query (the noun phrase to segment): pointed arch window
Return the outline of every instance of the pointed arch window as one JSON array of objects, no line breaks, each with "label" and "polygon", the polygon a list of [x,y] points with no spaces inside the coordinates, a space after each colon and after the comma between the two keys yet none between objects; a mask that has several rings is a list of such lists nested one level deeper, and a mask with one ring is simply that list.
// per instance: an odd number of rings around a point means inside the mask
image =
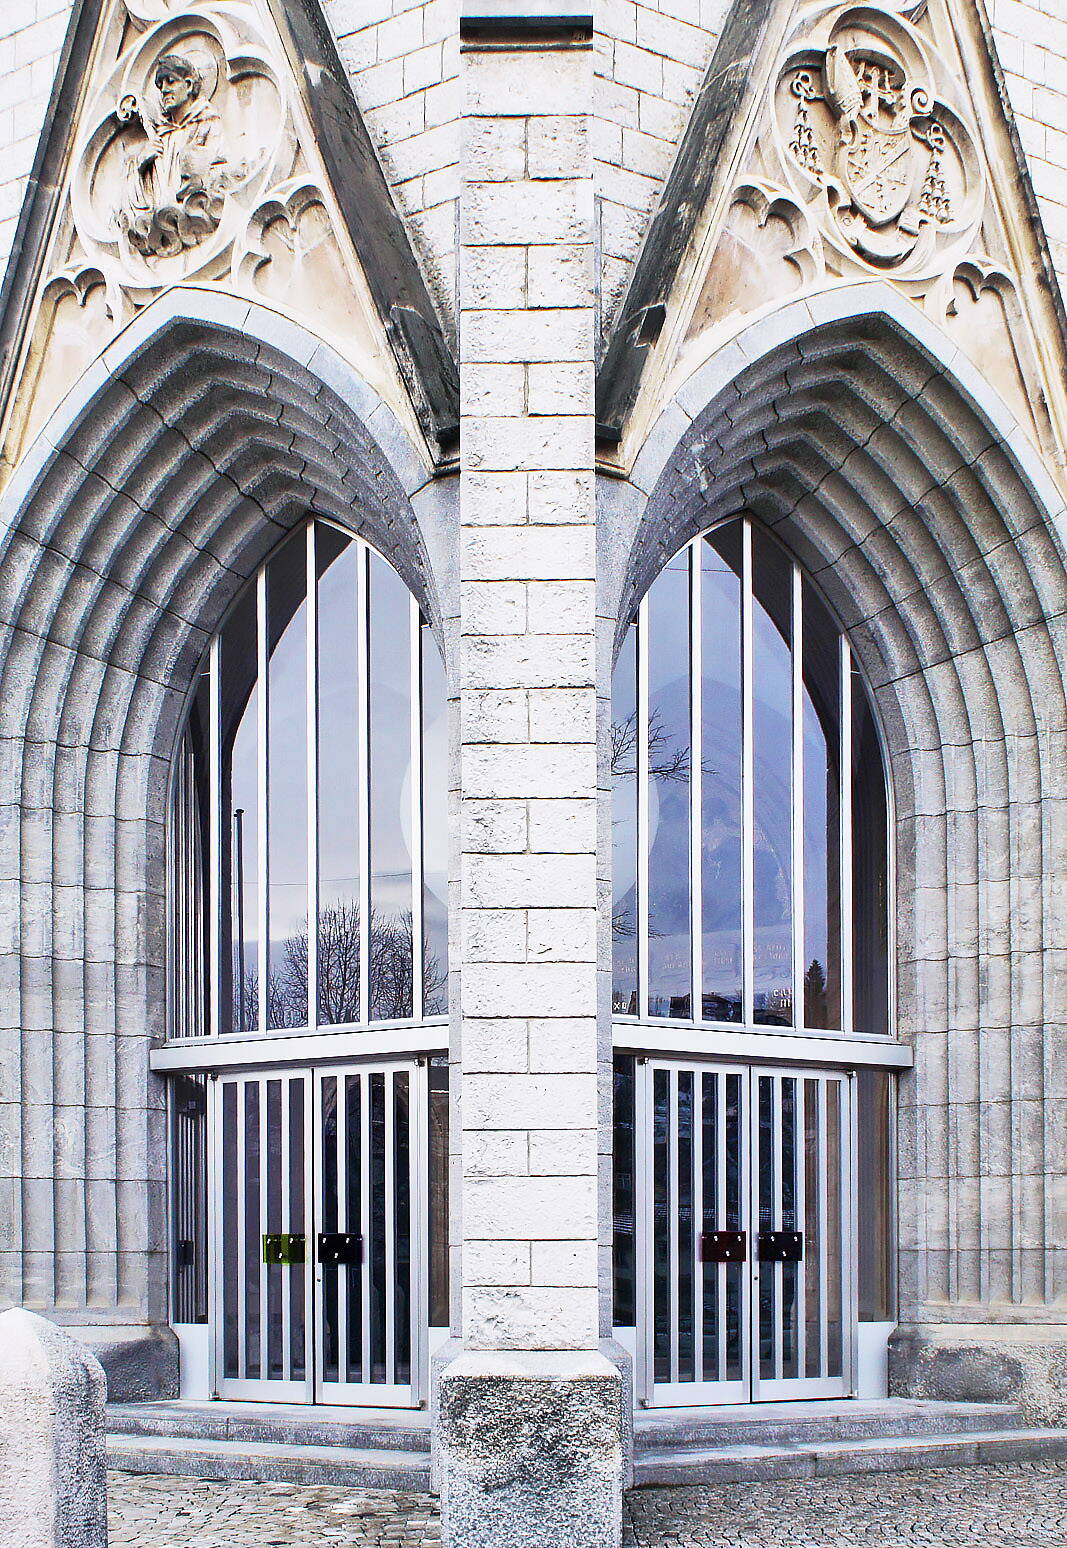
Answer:
[{"label": "pointed arch window", "polygon": [[176,761],[171,800],[171,1036],[271,1033],[426,1020],[446,1011],[446,699],[443,662],[416,602],[397,572],[370,545],[324,522],[308,522],[278,547],[243,592],[210,648],[197,682]]},{"label": "pointed arch window", "polygon": [[741,517],[718,526],[680,549],[654,581],[625,637],[614,675],[612,729],[614,874],[613,921],[615,1015],[887,1036],[889,1029],[888,885],[889,812],[885,772],[872,701],[844,636],[801,566],[759,525]]}]

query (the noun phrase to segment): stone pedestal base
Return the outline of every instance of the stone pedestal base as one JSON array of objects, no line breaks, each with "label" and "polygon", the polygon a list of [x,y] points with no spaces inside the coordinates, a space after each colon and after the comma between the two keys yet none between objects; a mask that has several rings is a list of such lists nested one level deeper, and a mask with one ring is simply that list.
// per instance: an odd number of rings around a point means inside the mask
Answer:
[{"label": "stone pedestal base", "polygon": [[1050,1424],[1067,1423],[1067,1325],[928,1324],[904,1324],[890,1336],[888,1366],[890,1395],[962,1402],[1019,1402],[1031,1422]]},{"label": "stone pedestal base", "polygon": [[[107,1397],[110,1402],[157,1401],[179,1397],[179,1351],[177,1337],[167,1324],[94,1325],[67,1325],[66,1331],[90,1349],[103,1367],[107,1381]],[[57,1314],[52,1320],[62,1322],[62,1314]]]},{"label": "stone pedestal base", "polygon": [[512,1354],[462,1353],[441,1372],[438,1385],[437,1458],[445,1544],[453,1548],[616,1548],[621,1543],[624,1470],[624,1391],[620,1370],[601,1354]]}]

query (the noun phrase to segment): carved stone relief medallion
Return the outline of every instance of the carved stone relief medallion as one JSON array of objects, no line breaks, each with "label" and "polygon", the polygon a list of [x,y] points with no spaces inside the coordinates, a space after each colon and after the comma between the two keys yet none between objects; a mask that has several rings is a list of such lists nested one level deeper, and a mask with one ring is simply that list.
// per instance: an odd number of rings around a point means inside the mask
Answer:
[{"label": "carved stone relief medallion", "polygon": [[841,252],[874,269],[920,278],[943,272],[952,252],[964,253],[975,237],[983,210],[984,184],[973,134],[942,91],[937,64],[923,39],[900,15],[866,6],[843,11],[791,51],[775,87],[774,120],[778,157],[784,175],[809,211],[820,211],[821,234]]},{"label": "carved stone relief medallion", "polygon": [[150,6],[141,35],[116,64],[98,95],[71,183],[73,222],[86,258],[103,271],[112,293],[117,286],[151,290],[205,270],[235,238],[252,200],[291,163],[293,148],[278,67],[254,26],[254,12],[238,3],[173,12]]}]

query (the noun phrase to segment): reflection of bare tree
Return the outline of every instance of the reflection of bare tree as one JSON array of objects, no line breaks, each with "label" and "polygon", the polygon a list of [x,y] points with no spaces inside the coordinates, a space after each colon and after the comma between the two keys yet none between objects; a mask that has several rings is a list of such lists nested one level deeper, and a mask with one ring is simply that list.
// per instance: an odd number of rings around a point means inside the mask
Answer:
[{"label": "reflection of bare tree", "polygon": [[[685,781],[690,771],[690,751],[688,747],[680,747],[672,752],[670,747],[673,737],[664,727],[657,711],[651,711],[648,724],[648,748],[649,770],[653,777],[666,781]],[[611,742],[610,767],[613,779],[631,776],[637,773],[638,718],[635,710],[625,720],[612,723],[610,731]]]},{"label": "reflection of bare tree", "polygon": [[[318,954],[318,1025],[330,1026],[353,1024],[360,1020],[361,952],[360,910],[356,903],[344,901],[323,908],[319,915]],[[372,909],[369,928],[370,1020],[408,1019],[413,1013],[412,996],[414,948],[413,918],[410,912],[389,916]],[[271,968],[268,983],[268,1026],[273,1027],[302,1027],[308,1024],[309,954],[307,927],[285,939]],[[423,997],[425,1014],[435,1014],[444,1009],[447,971],[436,953],[427,948],[423,963]],[[253,1025],[258,1017],[258,976],[253,970],[245,974],[246,1019]]]}]

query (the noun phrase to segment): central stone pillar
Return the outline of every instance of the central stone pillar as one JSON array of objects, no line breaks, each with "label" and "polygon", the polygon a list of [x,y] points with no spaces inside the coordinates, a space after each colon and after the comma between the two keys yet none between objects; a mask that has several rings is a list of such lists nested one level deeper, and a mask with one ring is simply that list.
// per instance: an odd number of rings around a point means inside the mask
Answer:
[{"label": "central stone pillar", "polygon": [[499,1548],[615,1548],[621,1537],[623,1405],[620,1370],[600,1353],[598,1260],[601,1115],[610,1113],[610,1041],[598,1035],[597,902],[597,629],[593,459],[594,207],[589,125],[593,87],[591,25],[539,25],[529,14],[505,19],[498,12],[464,20],[462,66],[465,97],[461,159],[460,338],[462,411],[460,575],[460,951],[458,1252],[461,1351],[442,1370],[438,1384],[437,1457],[447,1544]]}]

